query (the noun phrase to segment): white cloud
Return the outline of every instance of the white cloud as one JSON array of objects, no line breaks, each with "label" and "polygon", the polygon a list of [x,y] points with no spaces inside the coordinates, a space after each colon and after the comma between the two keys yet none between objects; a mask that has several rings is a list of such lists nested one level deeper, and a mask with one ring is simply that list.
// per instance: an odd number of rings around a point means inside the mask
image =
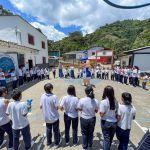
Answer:
[{"label": "white cloud", "polygon": [[33,22],[31,23],[34,27],[39,28],[40,28],[45,35],[46,35],[48,39],[56,41],[63,39],[61,38],[63,38],[67,36],[63,33],[55,29],[54,26],[46,25],[48,26],[44,25],[43,25],[37,22]]},{"label": "white cloud", "polygon": [[[80,26],[83,33],[90,33],[100,26],[104,25],[107,23],[111,23],[118,20],[129,19],[143,19],[150,18],[150,7],[147,7],[138,9],[130,10],[126,10],[114,8],[108,5],[102,0],[10,0],[11,3],[21,11],[36,17],[38,18],[38,20],[50,25],[53,25],[57,23],[60,24],[61,27],[65,27],[73,25]],[[142,0],[142,2],[137,0],[112,0],[110,1],[115,2],[118,4],[129,5],[133,5],[138,4],[147,3],[147,0]]]}]

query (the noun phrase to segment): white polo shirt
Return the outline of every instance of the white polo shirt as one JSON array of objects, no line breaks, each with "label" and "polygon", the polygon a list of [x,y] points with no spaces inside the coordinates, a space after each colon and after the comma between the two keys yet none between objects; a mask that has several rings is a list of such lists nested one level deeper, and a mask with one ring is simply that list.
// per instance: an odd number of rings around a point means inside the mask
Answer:
[{"label": "white polo shirt", "polygon": [[65,112],[69,117],[74,118],[78,117],[77,104],[78,106],[78,98],[74,96],[68,95],[66,96],[64,96],[61,101],[60,104],[60,106],[64,108]]},{"label": "white polo shirt", "polygon": [[4,72],[0,72],[0,80],[2,80],[0,81],[5,80],[5,76]]},{"label": "white polo shirt", "polygon": [[10,117],[13,123],[12,128],[16,130],[25,128],[28,124],[29,126],[29,122],[27,118],[28,108],[27,104],[25,102],[15,101],[10,103],[9,104],[6,112],[9,116],[10,114]]},{"label": "white polo shirt", "polygon": [[12,81],[16,81],[17,79],[16,74],[17,73],[13,72],[12,71],[11,76]]},{"label": "white polo shirt", "polygon": [[23,76],[23,72],[22,69],[19,69],[18,74],[19,72],[19,76]]},{"label": "white polo shirt", "polygon": [[122,129],[124,130],[131,129],[132,120],[134,119],[136,114],[136,110],[134,106],[130,105],[125,105],[119,104],[118,114],[121,118],[119,122],[118,121],[118,126]]},{"label": "white polo shirt", "polygon": [[90,119],[94,117],[95,117],[95,110],[98,110],[99,104],[97,99],[92,99],[88,97],[87,97],[80,99],[77,107],[77,108],[82,110],[81,113],[81,117],[85,119]]},{"label": "white polo shirt", "polygon": [[10,123],[10,120],[6,114],[5,105],[5,98],[1,97],[0,98],[0,126],[7,124],[9,121]]},{"label": "white polo shirt", "polygon": [[110,106],[108,98],[106,99],[105,99],[100,102],[99,111],[99,112],[104,113],[104,116],[100,119],[105,120],[109,122],[117,122],[116,115],[116,109],[114,110],[110,110]]},{"label": "white polo shirt", "polygon": [[59,118],[59,114],[57,108],[59,105],[57,96],[52,94],[46,94],[46,93],[42,95],[41,98],[40,105],[42,108],[44,118],[46,123],[52,123],[56,122]]}]

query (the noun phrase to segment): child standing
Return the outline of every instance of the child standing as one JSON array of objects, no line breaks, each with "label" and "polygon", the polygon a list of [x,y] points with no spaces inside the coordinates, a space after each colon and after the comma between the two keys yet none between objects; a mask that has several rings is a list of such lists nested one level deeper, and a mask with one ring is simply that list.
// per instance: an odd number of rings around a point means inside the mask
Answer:
[{"label": "child standing", "polygon": [[118,140],[119,140],[119,143],[118,150],[127,150],[128,148],[129,139],[130,135],[131,126],[132,120],[134,120],[135,119],[136,111],[135,107],[132,104],[132,97],[130,93],[126,93],[126,92],[122,94],[122,101],[123,103],[119,105],[118,114],[118,123],[116,131],[116,135]]},{"label": "child standing", "polygon": [[14,90],[12,96],[12,98],[14,101],[8,104],[8,107],[6,113],[11,116],[10,117],[12,121],[13,135],[13,146],[14,150],[18,150],[19,144],[20,131],[22,134],[25,145],[25,150],[28,150],[33,146],[34,142],[31,142],[31,136],[29,122],[27,118],[28,110],[29,109],[26,103],[25,102],[21,102],[22,96],[22,95],[21,91],[17,90]]},{"label": "child standing", "polygon": [[100,104],[99,112],[101,119],[101,126],[104,139],[103,144],[103,150],[110,150],[111,148],[112,141],[116,131],[117,121],[116,117],[118,104],[116,100],[114,90],[112,86],[106,86],[104,90],[102,99],[103,99]]},{"label": "child standing", "polygon": [[7,150],[14,150],[12,149],[13,145],[13,137],[11,124],[10,120],[6,114],[6,110],[9,102],[6,98],[7,93],[7,89],[3,87],[0,87],[0,150],[3,146],[4,145],[5,145],[7,141],[5,139],[4,141],[4,136],[5,132],[8,134],[9,138],[9,149]]},{"label": "child standing", "polygon": [[78,113],[77,109],[78,99],[76,96],[76,94],[75,87],[72,85],[70,85],[67,90],[68,95],[64,97],[63,98],[61,101],[60,105],[60,109],[65,111],[64,115],[65,131],[65,137],[66,145],[69,145],[70,138],[69,133],[70,127],[72,122],[73,136],[73,145],[76,146],[78,141],[77,135],[78,127]]},{"label": "child standing", "polygon": [[40,107],[42,109],[44,118],[46,123],[46,131],[47,141],[47,145],[50,149],[51,148],[52,140],[52,129],[53,127],[54,136],[55,148],[58,148],[60,143],[60,139],[59,122],[59,117],[58,108],[59,106],[57,96],[52,93],[53,89],[53,85],[49,83],[47,83],[44,87],[45,93],[41,96]]},{"label": "child standing", "polygon": [[91,85],[88,85],[85,90],[86,96],[85,98],[80,99],[79,103],[78,104],[78,110],[82,111],[81,112],[81,116],[80,120],[81,124],[81,130],[83,143],[82,146],[83,144],[83,149],[87,150],[89,147],[89,149],[92,148],[93,142],[93,135],[95,127],[96,122],[96,118],[95,113],[99,112],[98,111],[98,100],[96,100],[94,95],[94,91]]}]

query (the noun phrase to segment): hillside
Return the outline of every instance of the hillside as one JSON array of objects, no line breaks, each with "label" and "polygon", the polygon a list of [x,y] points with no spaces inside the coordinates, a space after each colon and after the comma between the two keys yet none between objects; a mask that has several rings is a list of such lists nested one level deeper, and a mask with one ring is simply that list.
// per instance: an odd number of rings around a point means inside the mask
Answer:
[{"label": "hillside", "polygon": [[104,26],[99,28],[94,32],[91,34],[89,34],[84,37],[83,38],[82,33],[78,32],[70,33],[68,37],[65,38],[60,41],[55,42],[51,41],[49,41],[49,51],[54,50],[61,50],[62,53],[66,52],[79,50],[83,50],[93,46],[101,46],[107,48],[114,49],[118,57],[123,51],[128,50],[135,48],[146,46],[150,45],[150,19],[147,20],[142,21],[136,20],[130,20],[118,21],[109,25],[107,24]]}]

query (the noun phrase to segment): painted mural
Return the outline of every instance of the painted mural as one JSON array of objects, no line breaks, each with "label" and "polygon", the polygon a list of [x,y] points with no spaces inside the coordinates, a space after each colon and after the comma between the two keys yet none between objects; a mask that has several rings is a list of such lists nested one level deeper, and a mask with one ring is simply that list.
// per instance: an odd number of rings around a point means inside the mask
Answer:
[{"label": "painted mural", "polygon": [[16,67],[16,62],[12,56],[8,55],[0,55],[0,69],[1,67],[3,71],[6,72],[10,72],[11,69],[15,69]]}]

